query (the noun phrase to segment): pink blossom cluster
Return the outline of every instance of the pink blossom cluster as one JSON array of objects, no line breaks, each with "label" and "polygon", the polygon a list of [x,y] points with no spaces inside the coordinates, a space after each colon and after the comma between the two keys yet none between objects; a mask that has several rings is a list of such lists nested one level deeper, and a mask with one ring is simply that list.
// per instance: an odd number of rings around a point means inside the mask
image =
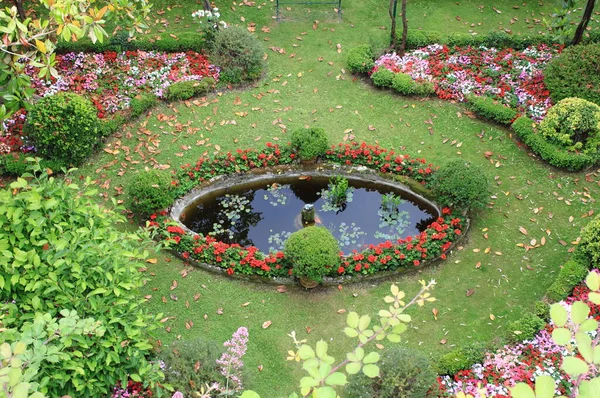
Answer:
[{"label": "pink blossom cluster", "polygon": [[233,383],[233,385],[228,385],[226,393],[232,391],[241,391],[243,388],[241,377],[241,371],[243,367],[242,357],[246,354],[248,341],[248,331],[246,327],[240,327],[232,336],[232,338],[223,344],[226,350],[216,362],[221,367],[221,372],[227,379],[229,383]]}]

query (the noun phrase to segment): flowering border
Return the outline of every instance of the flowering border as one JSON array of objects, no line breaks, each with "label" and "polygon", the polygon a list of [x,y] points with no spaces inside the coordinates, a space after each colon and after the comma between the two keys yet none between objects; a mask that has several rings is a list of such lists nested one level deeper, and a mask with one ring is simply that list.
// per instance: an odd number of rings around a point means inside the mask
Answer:
[{"label": "flowering border", "polygon": [[[444,259],[458,237],[462,236],[467,224],[465,218],[453,216],[450,208],[444,208],[441,215],[418,235],[369,246],[361,252],[355,251],[345,256],[341,251],[339,263],[331,266],[326,276],[341,282],[340,277],[349,277],[361,275],[371,275],[384,271],[406,270],[421,267],[430,260],[439,258]],[[146,225],[157,233],[158,239],[165,241],[185,260],[192,260],[197,263],[210,265],[224,271],[229,275],[254,275],[271,279],[289,277],[292,273],[293,265],[282,252],[261,253],[255,246],[243,247],[238,244],[227,244],[209,236],[188,234],[177,222],[169,218],[165,210],[151,216]],[[250,149],[221,154],[213,158],[202,157],[193,165],[189,164],[182,166],[173,179],[177,196],[182,196],[196,186],[218,176],[244,173],[255,169],[272,166],[291,164],[296,158],[289,145],[284,146],[268,143],[262,151]],[[386,175],[407,177],[425,186],[430,182],[435,168],[424,159],[414,158],[375,145],[354,142],[340,144],[329,149],[323,159],[327,162],[350,165],[362,165]]]}]

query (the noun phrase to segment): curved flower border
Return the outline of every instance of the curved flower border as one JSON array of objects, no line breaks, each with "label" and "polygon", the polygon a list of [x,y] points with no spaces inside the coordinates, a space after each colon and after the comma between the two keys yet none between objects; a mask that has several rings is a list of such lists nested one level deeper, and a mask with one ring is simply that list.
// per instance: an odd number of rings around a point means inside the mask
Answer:
[{"label": "curved flower border", "polygon": [[[430,260],[439,258],[444,259],[457,238],[462,235],[466,225],[466,219],[452,214],[452,209],[444,208],[441,215],[418,235],[368,246],[361,253],[355,250],[349,254],[340,253],[339,263],[331,266],[326,276],[332,277],[370,275],[383,271],[396,271],[421,267]],[[174,221],[169,219],[166,210],[152,215],[147,223],[148,227],[156,231],[159,239],[165,241],[184,259],[216,266],[230,275],[254,275],[270,278],[287,277],[292,274],[293,265],[282,252],[261,253],[255,246],[243,247],[238,244],[227,244],[212,237],[198,234],[190,235]],[[297,158],[290,147],[269,143],[260,151],[251,149],[229,152],[212,158],[202,157],[194,164],[183,165],[173,179],[177,196],[182,196],[194,187],[220,175],[238,174],[265,167],[290,164]],[[362,165],[386,175],[407,177],[424,185],[428,185],[435,170],[434,166],[421,159],[365,143],[352,142],[340,144],[329,149],[323,159],[328,162],[350,165]]]}]

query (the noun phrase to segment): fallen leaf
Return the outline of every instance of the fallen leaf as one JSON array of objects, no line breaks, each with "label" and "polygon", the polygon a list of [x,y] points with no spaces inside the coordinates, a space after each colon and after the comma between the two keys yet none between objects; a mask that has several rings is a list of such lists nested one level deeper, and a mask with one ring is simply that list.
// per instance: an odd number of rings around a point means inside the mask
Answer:
[{"label": "fallen leaf", "polygon": [[489,316],[490,320],[494,321],[496,318],[493,314],[490,313]]},{"label": "fallen leaf", "polygon": [[442,339],[441,341],[440,339],[440,344],[445,345],[447,343],[447,339]]},{"label": "fallen leaf", "polygon": [[151,258],[146,260],[147,263],[155,264],[159,261],[155,258]]},{"label": "fallen leaf", "polygon": [[250,302],[246,302],[242,304],[241,307],[246,307],[251,304],[250,303]]},{"label": "fallen leaf", "polygon": [[262,324],[262,328],[264,329],[267,329],[270,325],[271,327],[272,321],[268,320],[270,321],[266,321]]},{"label": "fallen leaf", "polygon": [[285,293],[287,291],[287,287],[286,289],[285,285],[281,285],[279,286],[278,286],[276,290],[280,293]]},{"label": "fallen leaf", "polygon": [[475,290],[476,289],[470,289],[466,291],[466,296],[469,297],[474,294]]},{"label": "fallen leaf", "polygon": [[347,310],[345,309],[340,309],[336,312],[339,314],[343,314],[347,312]]},{"label": "fallen leaf", "polygon": [[439,319],[437,317],[439,312],[437,308],[433,308],[432,311],[432,312],[435,320]]},{"label": "fallen leaf", "polygon": [[222,315],[223,313],[223,308],[219,308],[216,312],[218,315]]},{"label": "fallen leaf", "polygon": [[520,226],[519,229],[519,230],[522,234],[527,235],[528,233],[526,229],[524,227]]}]

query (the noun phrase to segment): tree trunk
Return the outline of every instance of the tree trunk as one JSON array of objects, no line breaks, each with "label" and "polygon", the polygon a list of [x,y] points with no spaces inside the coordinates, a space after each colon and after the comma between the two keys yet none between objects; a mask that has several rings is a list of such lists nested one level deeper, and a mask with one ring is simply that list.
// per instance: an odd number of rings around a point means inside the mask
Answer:
[{"label": "tree trunk", "polygon": [[25,20],[26,19],[26,15],[25,10],[23,4],[23,0],[14,0],[14,3],[17,9],[19,16],[21,20]]},{"label": "tree trunk", "polygon": [[408,28],[408,24],[406,14],[407,0],[402,0],[402,22],[403,26],[402,39],[400,50],[400,56],[403,56],[406,50],[407,38]]},{"label": "tree trunk", "polygon": [[576,45],[580,43],[587,26],[591,18],[592,14],[595,4],[595,0],[588,0],[584,13],[575,33],[574,37],[571,44]]},{"label": "tree trunk", "polygon": [[390,0],[389,7],[389,15],[391,19],[392,24],[391,22],[390,43],[390,48],[395,49],[397,44],[396,25],[396,9],[397,1],[399,0]]},{"label": "tree trunk", "polygon": [[205,11],[210,11],[212,10],[212,6],[211,5],[210,0],[203,0],[203,7]]}]

